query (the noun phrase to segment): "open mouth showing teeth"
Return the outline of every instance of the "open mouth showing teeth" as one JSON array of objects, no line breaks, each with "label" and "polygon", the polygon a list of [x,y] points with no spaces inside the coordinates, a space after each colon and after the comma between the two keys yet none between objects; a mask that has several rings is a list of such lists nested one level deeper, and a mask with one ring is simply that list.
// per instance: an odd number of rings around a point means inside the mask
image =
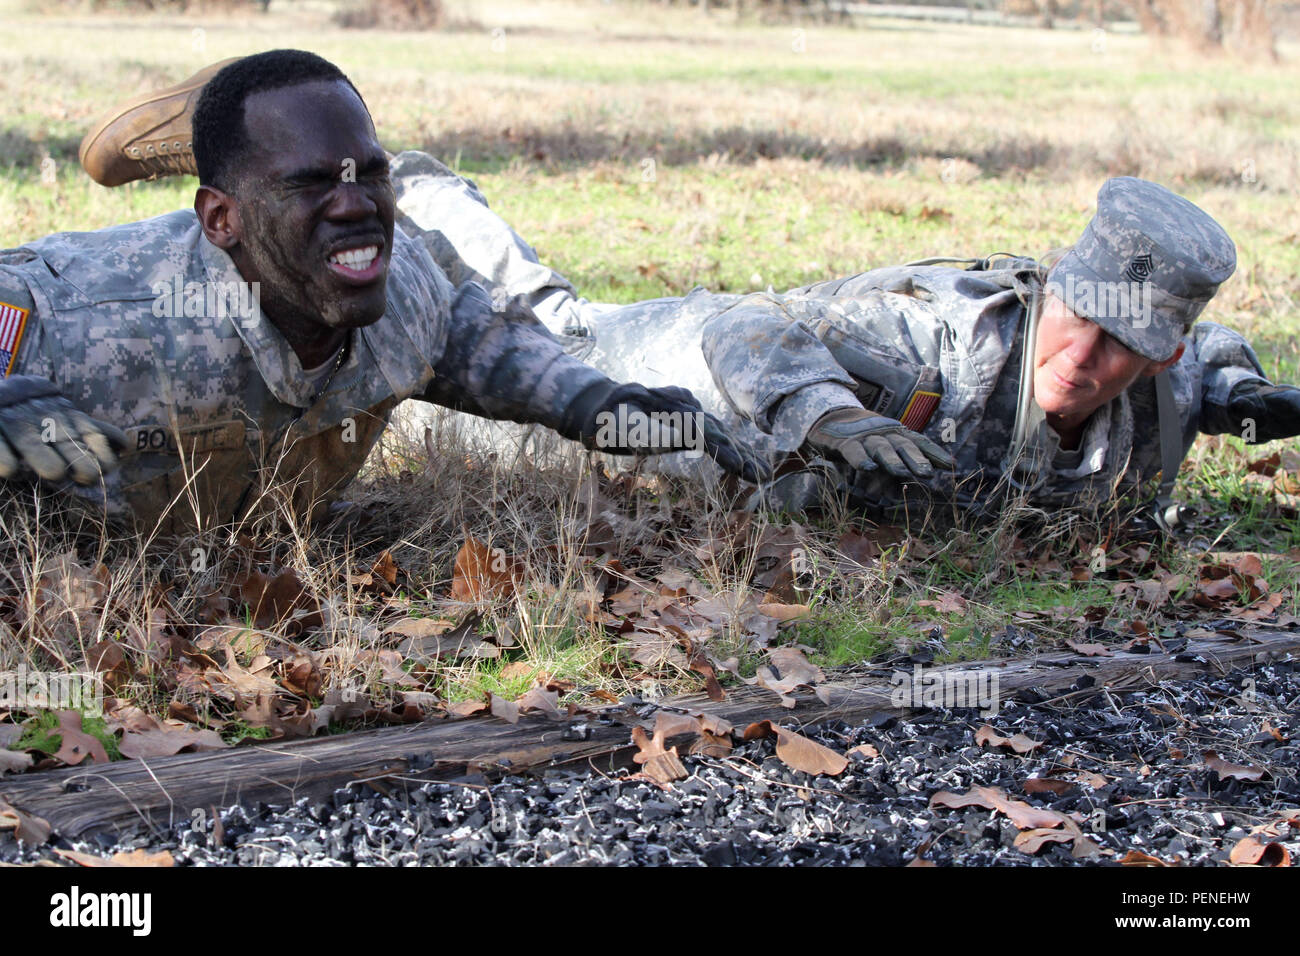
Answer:
[{"label": "open mouth showing teeth", "polygon": [[327,260],[333,265],[340,266],[353,272],[364,273],[371,267],[379,253],[379,247],[374,245],[351,249],[341,250],[330,255]]}]

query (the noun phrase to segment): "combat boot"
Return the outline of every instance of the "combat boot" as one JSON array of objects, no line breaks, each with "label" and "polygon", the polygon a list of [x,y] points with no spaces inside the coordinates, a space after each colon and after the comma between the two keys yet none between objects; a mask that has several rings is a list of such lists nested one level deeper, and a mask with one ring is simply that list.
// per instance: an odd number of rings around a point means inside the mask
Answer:
[{"label": "combat boot", "polygon": [[137,97],[101,120],[82,141],[79,152],[80,163],[95,182],[110,187],[141,179],[151,179],[174,174],[198,175],[192,144],[191,120],[203,86],[217,71],[239,58],[232,58],[208,66],[175,86]]}]

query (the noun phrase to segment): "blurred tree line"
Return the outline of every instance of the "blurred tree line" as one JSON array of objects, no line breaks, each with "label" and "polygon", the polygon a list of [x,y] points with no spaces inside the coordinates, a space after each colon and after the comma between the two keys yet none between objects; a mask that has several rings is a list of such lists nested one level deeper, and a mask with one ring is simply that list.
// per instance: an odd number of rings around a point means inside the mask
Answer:
[{"label": "blurred tree line", "polygon": [[[1136,21],[1144,33],[1183,40],[1199,51],[1229,50],[1246,56],[1276,59],[1277,22],[1280,15],[1294,16],[1300,8],[1298,0],[649,0],[667,6],[702,6],[708,10],[733,11],[736,17],[756,16],[762,19],[813,19],[824,22],[851,22],[855,13],[881,2],[911,6],[964,7],[968,10],[994,11],[1012,17],[1030,17],[1047,29],[1064,22],[1085,22],[1099,27],[1120,20]],[[445,0],[342,0],[334,20],[347,28],[434,29],[447,25]],[[105,10],[128,8],[183,12],[210,9],[267,9],[272,0],[89,0],[93,8]],[[294,0],[275,0],[280,5]]]}]

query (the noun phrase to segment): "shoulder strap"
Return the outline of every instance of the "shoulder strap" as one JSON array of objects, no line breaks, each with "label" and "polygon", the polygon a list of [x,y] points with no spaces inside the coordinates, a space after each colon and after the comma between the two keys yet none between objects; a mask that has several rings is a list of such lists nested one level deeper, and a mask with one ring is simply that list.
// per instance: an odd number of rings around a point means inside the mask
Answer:
[{"label": "shoulder strap", "polygon": [[1001,257],[1016,259],[1022,258],[1006,252],[998,252],[982,258],[976,257],[932,257],[913,261],[903,264],[907,267],[916,267],[945,264],[956,265],[964,265],[967,271],[983,271],[990,268],[992,260]]},{"label": "shoulder strap", "polygon": [[1168,370],[1155,375],[1154,382],[1156,395],[1161,453],[1161,481],[1152,510],[1154,519],[1164,532],[1172,532],[1179,524],[1183,523],[1187,509],[1173,502],[1172,493],[1184,458],[1181,421]]}]

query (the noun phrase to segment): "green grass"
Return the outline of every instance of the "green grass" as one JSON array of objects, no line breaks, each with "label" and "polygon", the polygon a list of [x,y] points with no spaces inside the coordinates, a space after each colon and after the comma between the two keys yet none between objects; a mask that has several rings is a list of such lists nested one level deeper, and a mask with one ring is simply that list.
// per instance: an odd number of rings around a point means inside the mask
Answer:
[{"label": "green grass", "polygon": [[[21,751],[35,750],[50,756],[58,752],[62,744],[63,735],[60,731],[57,713],[53,711],[42,711],[27,721],[22,736],[10,748]],[[116,734],[108,731],[104,717],[82,714],[82,731],[100,741],[110,761],[122,759]]]},{"label": "green grass", "polygon": [[234,746],[249,740],[262,740],[269,739],[272,735],[271,729],[267,727],[253,726],[244,721],[236,719],[227,723],[221,730],[221,737],[227,744]]}]

